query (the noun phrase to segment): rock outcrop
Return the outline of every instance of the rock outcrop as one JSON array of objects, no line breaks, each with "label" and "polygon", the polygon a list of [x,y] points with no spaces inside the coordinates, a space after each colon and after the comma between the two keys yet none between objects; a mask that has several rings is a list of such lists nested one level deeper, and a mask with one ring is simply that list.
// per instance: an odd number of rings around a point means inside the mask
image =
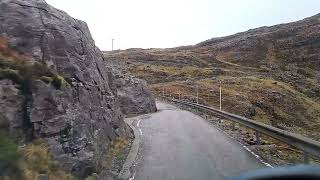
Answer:
[{"label": "rock outcrop", "polygon": [[127,76],[118,77],[115,83],[117,87],[118,95],[122,112],[127,115],[133,115],[149,113],[156,112],[157,110],[154,98],[153,97],[151,92],[147,86],[147,85],[146,81],[136,78],[127,75]]},{"label": "rock outcrop", "polygon": [[156,112],[157,110],[154,98],[145,80],[140,79],[133,76],[128,73],[128,64],[121,60],[117,61],[118,60],[109,59],[108,57],[104,57],[105,62],[115,76],[115,84],[117,88],[117,93],[119,98],[121,110],[126,116],[141,114]]},{"label": "rock outcrop", "polygon": [[8,118],[13,128],[19,128],[24,124],[31,136],[45,138],[49,145],[54,157],[58,160],[65,169],[78,176],[83,177],[93,172],[98,172],[103,166],[103,160],[110,148],[110,144],[119,136],[128,136],[130,132],[124,122],[120,108],[117,92],[112,73],[106,68],[100,51],[95,45],[85,22],[73,18],[64,12],[56,9],[47,4],[44,0],[0,0],[0,37],[8,43],[4,45],[14,51],[29,64],[38,64],[55,76],[55,80],[49,77],[32,77],[29,81],[27,86],[7,80],[0,80],[0,112]]},{"label": "rock outcrop", "polygon": [[10,119],[10,126],[11,130],[20,131],[17,129],[22,129],[23,127],[24,120],[23,103],[25,99],[23,95],[20,94],[20,91],[18,85],[14,84],[11,80],[5,79],[0,81],[0,112],[5,113],[7,119]]}]

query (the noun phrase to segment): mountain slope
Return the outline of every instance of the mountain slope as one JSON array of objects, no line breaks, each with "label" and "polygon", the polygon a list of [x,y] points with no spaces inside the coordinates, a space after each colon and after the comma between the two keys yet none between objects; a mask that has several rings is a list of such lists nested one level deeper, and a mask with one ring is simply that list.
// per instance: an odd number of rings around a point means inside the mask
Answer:
[{"label": "mountain slope", "polygon": [[161,94],[164,87],[167,93],[174,94],[177,98],[179,91],[184,99],[194,99],[196,86],[199,86],[200,102],[206,104],[217,107],[219,103],[218,83],[222,80],[223,96],[222,106],[224,110],[246,116],[271,125],[320,140],[320,134],[318,130],[320,126],[320,88],[319,84],[320,78],[320,14],[296,22],[254,29],[226,37],[210,39],[193,46],[189,46],[166,49],[131,49],[120,51],[104,52],[104,59],[120,66],[123,71],[127,71],[149,82],[155,94]]}]

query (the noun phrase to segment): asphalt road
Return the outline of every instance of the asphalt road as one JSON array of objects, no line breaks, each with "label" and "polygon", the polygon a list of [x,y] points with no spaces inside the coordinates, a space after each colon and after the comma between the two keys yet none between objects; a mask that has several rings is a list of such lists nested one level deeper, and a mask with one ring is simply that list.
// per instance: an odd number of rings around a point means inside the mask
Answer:
[{"label": "asphalt road", "polygon": [[237,142],[227,136],[200,117],[192,113],[178,109],[173,106],[157,102],[159,112],[152,114],[138,117],[137,126],[140,132],[140,147],[136,169],[135,179],[140,180],[198,180],[225,179],[229,176],[238,174],[245,171],[266,167],[247,151]]}]

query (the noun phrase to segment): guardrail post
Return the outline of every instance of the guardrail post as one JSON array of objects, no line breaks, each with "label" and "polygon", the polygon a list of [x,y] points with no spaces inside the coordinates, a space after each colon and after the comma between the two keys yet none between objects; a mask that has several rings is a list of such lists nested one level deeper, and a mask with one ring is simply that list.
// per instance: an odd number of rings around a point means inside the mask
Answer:
[{"label": "guardrail post", "polygon": [[235,129],[236,123],[234,121],[232,124],[232,130],[235,131],[236,127]]},{"label": "guardrail post", "polygon": [[308,153],[304,151],[303,154],[304,162],[305,164],[309,164],[310,162],[310,157]]},{"label": "guardrail post", "polygon": [[181,99],[181,94],[180,89],[178,93],[179,93],[178,96],[180,102]]},{"label": "guardrail post", "polygon": [[258,145],[262,145],[261,144],[260,132],[256,131],[255,132],[256,140],[256,144]]},{"label": "guardrail post", "polygon": [[222,109],[222,92],[221,79],[219,82],[219,87],[220,85],[219,90],[219,108],[221,112]]},{"label": "guardrail post", "polygon": [[163,89],[162,94],[164,98],[165,95],[165,87],[163,87]]},{"label": "guardrail post", "polygon": [[196,92],[197,98],[196,96],[197,100],[196,98],[197,101],[197,104],[199,104],[199,97],[198,88],[198,84],[196,87]]}]

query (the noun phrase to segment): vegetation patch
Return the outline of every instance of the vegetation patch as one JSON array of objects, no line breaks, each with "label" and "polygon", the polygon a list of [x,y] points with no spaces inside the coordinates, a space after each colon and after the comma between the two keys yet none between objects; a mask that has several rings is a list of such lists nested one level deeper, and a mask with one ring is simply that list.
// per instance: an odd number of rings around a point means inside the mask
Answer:
[{"label": "vegetation patch", "polygon": [[0,178],[3,177],[10,177],[14,179],[18,179],[20,177],[19,170],[19,160],[21,156],[19,152],[18,151],[18,145],[13,137],[10,136],[9,131],[9,122],[4,115],[0,113]]},{"label": "vegetation patch", "polygon": [[69,84],[65,79],[65,78],[57,74],[53,73],[45,63],[41,63],[37,62],[32,63],[29,59],[20,55],[16,52],[10,49],[7,42],[4,38],[0,38],[0,79],[9,79],[18,84],[24,86],[31,87],[30,83],[34,80],[41,80],[49,84],[51,83],[55,88],[59,89],[65,85]]},{"label": "vegetation patch", "polygon": [[69,85],[69,83],[64,79],[65,78],[59,75],[55,75],[52,80],[52,82],[51,82],[53,86],[57,89],[61,89],[63,87],[67,85]]},{"label": "vegetation patch", "polygon": [[3,79],[9,79],[18,84],[20,84],[21,83],[23,78],[22,78],[17,70],[9,69],[0,69],[0,80]]},{"label": "vegetation patch", "polygon": [[155,95],[162,95],[163,89],[164,87],[166,95],[171,95],[178,99],[180,92],[180,98],[189,100],[195,102],[196,98],[196,85],[199,89],[199,103],[218,108],[219,106],[219,81],[222,81],[222,109],[226,111],[251,118],[263,123],[275,126],[279,128],[306,136],[318,140],[320,139],[320,134],[318,130],[320,122],[320,104],[303,93],[298,91],[291,85],[268,77],[246,76],[239,77],[229,76],[220,76],[214,79],[203,79],[196,81],[192,81],[188,82],[184,81],[175,81],[150,85]]},{"label": "vegetation patch", "polygon": [[39,140],[38,140],[20,149],[23,158],[22,159],[20,164],[22,172],[23,172],[23,177],[28,180],[38,180],[41,176],[45,176],[49,179],[60,180],[58,179],[65,180],[72,180],[76,178],[72,176],[72,175],[62,170],[61,169],[56,161],[55,162],[53,158],[51,155],[47,146],[43,141]]},{"label": "vegetation patch", "polygon": [[115,140],[107,154],[105,160],[100,163],[102,163],[102,167],[111,167],[112,163],[115,159],[117,157],[123,152],[128,145],[129,144],[128,140],[124,137],[120,137]]},{"label": "vegetation patch", "polygon": [[42,76],[41,75],[40,80],[48,84],[52,83],[53,79],[54,78],[46,76]]},{"label": "vegetation patch", "polygon": [[72,175],[62,170],[58,163],[54,160],[49,151],[48,147],[44,141],[40,140],[36,140],[30,143],[25,146],[19,146],[18,140],[11,135],[9,131],[9,123],[5,116],[0,113],[0,179],[18,179],[35,180],[39,180],[41,176],[45,176],[53,180],[70,180],[75,179]]}]

